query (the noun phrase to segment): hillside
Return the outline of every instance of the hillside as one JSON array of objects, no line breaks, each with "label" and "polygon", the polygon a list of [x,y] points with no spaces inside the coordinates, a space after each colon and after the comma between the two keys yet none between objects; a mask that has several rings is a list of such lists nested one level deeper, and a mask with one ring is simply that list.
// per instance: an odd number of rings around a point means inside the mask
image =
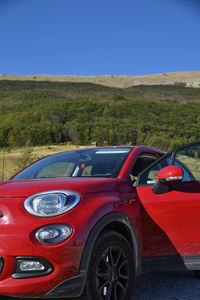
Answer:
[{"label": "hillside", "polygon": [[131,86],[144,85],[176,85],[182,83],[189,87],[200,87],[200,71],[192,71],[190,72],[179,72],[158,74],[154,75],[132,76],[109,75],[95,76],[71,76],[67,75],[65,76],[35,75],[29,76],[9,75],[3,74],[5,75],[0,75],[0,80],[24,80],[39,81],[62,82],[77,82],[92,83],[99,84],[111,87],[122,88],[126,88]]},{"label": "hillside", "polygon": [[135,144],[145,144],[166,150],[186,142],[200,139],[200,89],[190,88],[178,85],[148,85],[134,86],[127,88],[119,88],[109,87],[97,84],[87,83],[32,81],[18,81],[0,80],[0,147],[21,147],[26,145],[33,146],[53,144],[68,144],[89,145],[96,142],[100,145]]}]

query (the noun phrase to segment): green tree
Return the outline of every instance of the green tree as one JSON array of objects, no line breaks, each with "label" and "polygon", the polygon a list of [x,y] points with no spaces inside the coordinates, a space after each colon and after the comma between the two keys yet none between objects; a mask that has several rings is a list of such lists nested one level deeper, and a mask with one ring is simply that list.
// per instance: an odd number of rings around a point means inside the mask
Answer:
[{"label": "green tree", "polygon": [[19,170],[25,167],[29,164],[35,160],[35,156],[33,154],[33,149],[28,147],[24,147],[26,148],[22,149],[21,154],[17,161],[17,170]]}]

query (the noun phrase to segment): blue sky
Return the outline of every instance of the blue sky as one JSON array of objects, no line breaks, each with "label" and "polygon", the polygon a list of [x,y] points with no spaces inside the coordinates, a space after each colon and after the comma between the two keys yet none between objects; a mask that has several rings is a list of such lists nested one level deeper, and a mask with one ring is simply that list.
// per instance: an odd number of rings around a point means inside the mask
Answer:
[{"label": "blue sky", "polygon": [[71,75],[102,75],[106,74],[123,75],[141,75],[193,70],[200,71],[200,1],[195,0],[63,0],[0,0],[0,74],[9,74],[30,75],[34,74]]}]

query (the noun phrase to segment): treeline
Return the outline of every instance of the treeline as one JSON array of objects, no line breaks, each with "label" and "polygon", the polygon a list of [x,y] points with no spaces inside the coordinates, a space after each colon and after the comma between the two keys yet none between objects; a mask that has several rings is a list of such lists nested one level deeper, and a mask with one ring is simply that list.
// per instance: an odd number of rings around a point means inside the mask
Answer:
[{"label": "treeline", "polygon": [[200,89],[196,89],[177,86],[139,86],[126,89],[116,89],[88,83],[63,83],[20,81],[0,81],[0,147],[17,147],[27,145],[33,146],[38,145],[65,143],[69,142],[77,144],[88,145],[96,141],[98,145],[143,144],[167,150],[186,142],[200,139]]}]

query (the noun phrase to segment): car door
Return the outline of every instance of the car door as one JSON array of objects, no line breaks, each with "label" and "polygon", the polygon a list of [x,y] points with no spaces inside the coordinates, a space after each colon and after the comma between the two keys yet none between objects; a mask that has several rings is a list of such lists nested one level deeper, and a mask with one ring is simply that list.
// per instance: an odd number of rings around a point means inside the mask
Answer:
[{"label": "car door", "polygon": [[[156,162],[141,173],[136,184],[136,189],[144,211],[141,215],[144,232],[143,236],[145,246],[143,252],[143,256],[155,256],[164,255],[166,256],[178,254],[182,256],[195,256],[200,263],[200,141],[182,146],[170,152]],[[183,172],[183,181],[170,183],[170,189],[159,194],[152,191],[156,184],[156,174],[163,168],[171,165],[175,165],[180,167]]]}]

